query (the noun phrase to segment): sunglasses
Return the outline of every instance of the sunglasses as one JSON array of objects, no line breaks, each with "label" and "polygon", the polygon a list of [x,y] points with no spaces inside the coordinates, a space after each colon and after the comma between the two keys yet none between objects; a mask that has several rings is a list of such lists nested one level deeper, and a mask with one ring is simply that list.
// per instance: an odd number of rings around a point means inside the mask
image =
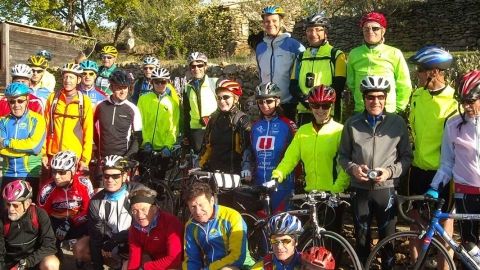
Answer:
[{"label": "sunglasses", "polygon": [[386,98],[386,96],[384,95],[377,96],[373,95],[366,95],[366,100],[371,101],[373,101],[377,99],[380,101],[384,101]]},{"label": "sunglasses", "polygon": [[370,30],[374,32],[376,32],[380,30],[381,29],[383,28],[381,27],[363,27],[363,31],[365,32],[369,32]]},{"label": "sunglasses", "polygon": [[44,71],[45,70],[40,70],[32,69],[32,73],[43,73]]},{"label": "sunglasses", "polygon": [[154,70],[154,67],[143,67],[143,70]]},{"label": "sunglasses", "polygon": [[258,105],[262,105],[265,104],[270,105],[275,102],[275,99],[264,99],[262,100],[258,100],[256,101]]},{"label": "sunglasses", "polygon": [[309,103],[309,107],[312,109],[319,109],[321,108],[323,110],[327,110],[331,108],[331,104],[327,104],[313,103]]},{"label": "sunglasses", "polygon": [[83,72],[83,76],[90,76],[91,77],[95,75],[95,73],[93,72]]},{"label": "sunglasses", "polygon": [[163,85],[167,84],[167,81],[165,80],[153,80],[153,83],[159,85],[159,84]]},{"label": "sunglasses", "polygon": [[198,68],[202,68],[206,65],[202,64],[199,64],[195,65],[190,65],[191,70],[192,69]]},{"label": "sunglasses", "polygon": [[119,178],[123,175],[120,173],[116,174],[104,174],[103,177],[105,180],[109,180],[111,177],[114,181],[115,180],[121,179]]},{"label": "sunglasses", "polygon": [[62,175],[66,175],[68,171],[64,170],[52,170],[52,174],[54,175],[58,174],[64,176]]},{"label": "sunglasses", "polygon": [[284,246],[289,244],[294,240],[290,239],[279,239],[281,240],[274,239],[270,239],[270,242],[272,246],[276,246],[280,244],[281,242]]},{"label": "sunglasses", "polygon": [[111,59],[114,57],[109,55],[105,55],[101,57],[103,58],[101,59]]},{"label": "sunglasses", "polygon": [[222,96],[216,96],[216,98],[218,101],[225,100],[225,101],[233,97],[230,95],[224,95]]},{"label": "sunglasses", "polygon": [[15,210],[19,209],[19,207],[23,204],[21,203],[14,203],[6,202],[5,204],[7,208],[10,208],[12,205]]},{"label": "sunglasses", "polygon": [[13,105],[17,103],[20,104],[24,104],[22,103],[26,102],[27,99],[9,99],[8,102],[9,104]]}]

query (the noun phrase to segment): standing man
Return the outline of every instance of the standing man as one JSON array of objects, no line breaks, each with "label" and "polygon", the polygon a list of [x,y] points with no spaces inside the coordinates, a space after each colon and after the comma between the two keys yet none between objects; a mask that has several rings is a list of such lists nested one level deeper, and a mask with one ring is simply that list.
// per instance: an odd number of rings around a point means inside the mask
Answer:
[{"label": "standing man", "polygon": [[98,66],[96,62],[89,60],[84,61],[79,64],[83,71],[82,76],[82,80],[79,89],[82,93],[89,97],[92,103],[92,106],[95,108],[99,103],[107,98],[107,94],[99,87],[95,85],[95,81],[97,77],[98,71]]},{"label": "standing man", "polygon": [[[45,57],[32,55],[28,60],[27,63],[31,68],[32,72],[30,87],[32,90],[34,95],[42,99],[42,100],[46,100],[48,97],[54,90],[53,88],[47,88],[42,81],[46,73],[48,65],[48,61]],[[55,87],[55,81],[54,84]]]},{"label": "standing man", "polygon": [[208,60],[206,55],[200,52],[192,52],[188,58],[188,62],[193,79],[186,85],[185,91],[186,97],[184,98],[183,109],[184,131],[185,135],[184,144],[191,146],[196,153],[199,153],[207,124],[211,114],[217,109],[216,97],[215,93],[217,78],[210,78],[206,73]]},{"label": "standing man", "polygon": [[96,81],[96,86],[100,87],[106,94],[111,94],[109,87],[109,79],[110,75],[114,72],[117,67],[115,63],[118,56],[118,51],[115,47],[107,45],[103,47],[100,53],[101,54],[102,66],[100,66],[98,75]]},{"label": "standing man", "polygon": [[[51,92],[49,93],[53,92],[56,85],[56,80],[54,75],[47,70],[45,69],[44,73],[42,77],[41,82],[42,87],[46,88]],[[36,55],[39,56],[44,57],[50,63],[52,59],[52,55],[49,51],[45,50],[39,50]]]},{"label": "standing man", "polygon": [[360,24],[364,39],[364,44],[351,50],[348,57],[347,66],[347,85],[350,91],[352,91],[355,104],[354,112],[362,112],[364,108],[363,94],[360,88],[361,82],[365,76],[370,75],[382,76],[390,82],[391,87],[385,107],[387,112],[393,112],[402,113],[407,107],[412,88],[408,66],[403,56],[402,52],[398,49],[384,44],[385,40],[384,36],[386,32],[387,21],[383,14],[375,12],[370,12],[362,17]]},{"label": "standing man", "polygon": [[309,45],[305,52],[300,53],[298,60],[295,64],[290,85],[290,93],[301,102],[297,107],[297,121],[298,127],[312,121],[313,117],[312,113],[306,100],[308,94],[312,87],[320,85],[331,86],[335,89],[336,95],[336,101],[334,105],[334,120],[339,123],[341,115],[341,96],[344,89],[346,78],[346,57],[343,52],[329,44],[328,39],[328,31],[331,26],[329,20],[322,14],[315,14],[305,19],[305,32]]},{"label": "standing man", "polygon": [[283,19],[285,15],[283,8],[276,6],[267,6],[262,11],[263,24],[265,35],[262,42],[257,45],[256,50],[256,57],[260,78],[262,83],[274,82],[280,89],[281,103],[285,116],[294,122],[295,120],[297,102],[292,96],[289,91],[290,83],[290,79],[294,63],[301,52],[305,50],[304,46],[296,40],[288,33],[283,33]]},{"label": "standing man", "polygon": [[143,71],[144,77],[137,79],[134,84],[133,91],[131,98],[132,103],[137,104],[139,97],[144,94],[153,91],[153,85],[151,82],[151,76],[154,69],[160,67],[160,62],[156,57],[148,56],[143,59]]}]

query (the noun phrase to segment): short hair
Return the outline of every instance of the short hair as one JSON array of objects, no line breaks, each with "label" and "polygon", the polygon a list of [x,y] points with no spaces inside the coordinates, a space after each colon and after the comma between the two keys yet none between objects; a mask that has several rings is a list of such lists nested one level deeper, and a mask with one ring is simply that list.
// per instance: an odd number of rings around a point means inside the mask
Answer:
[{"label": "short hair", "polygon": [[185,202],[187,202],[199,196],[203,195],[207,196],[205,197],[210,200],[213,196],[213,192],[212,189],[208,183],[202,182],[196,182],[191,185],[187,186],[184,190],[183,198]]}]

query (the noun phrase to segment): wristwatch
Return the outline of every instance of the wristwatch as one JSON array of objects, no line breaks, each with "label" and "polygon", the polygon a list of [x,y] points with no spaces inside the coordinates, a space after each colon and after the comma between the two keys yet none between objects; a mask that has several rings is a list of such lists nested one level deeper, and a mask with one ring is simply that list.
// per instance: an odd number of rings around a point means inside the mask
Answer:
[{"label": "wristwatch", "polygon": [[18,268],[18,270],[22,270],[26,269],[27,265],[27,261],[25,259],[21,259],[19,262],[17,270]]}]

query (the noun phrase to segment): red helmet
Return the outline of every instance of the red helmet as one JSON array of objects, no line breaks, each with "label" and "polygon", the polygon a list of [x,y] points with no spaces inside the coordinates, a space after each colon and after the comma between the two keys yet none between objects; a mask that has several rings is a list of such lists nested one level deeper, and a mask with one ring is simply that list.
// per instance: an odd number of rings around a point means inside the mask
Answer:
[{"label": "red helmet", "polygon": [[457,87],[457,89],[460,100],[475,100],[480,98],[480,70],[474,70],[469,72],[462,76],[458,82]]},{"label": "red helmet", "polygon": [[239,83],[235,81],[229,80],[224,80],[219,83],[216,89],[216,93],[217,93],[221,90],[225,90],[229,91],[237,96],[241,96],[243,92],[241,87]]},{"label": "red helmet", "polygon": [[366,14],[361,18],[360,25],[360,27],[364,27],[363,26],[366,22],[371,21],[379,23],[383,28],[386,28],[387,26],[387,21],[385,17],[382,13],[375,12],[371,12]]},{"label": "red helmet", "polygon": [[321,84],[321,85],[313,87],[309,92],[307,101],[310,103],[334,103],[336,99],[336,95],[335,90],[331,87]]},{"label": "red helmet", "polygon": [[312,247],[306,251],[305,250],[302,254],[302,259],[303,263],[308,264],[315,267],[319,269],[324,269],[326,270],[335,269],[335,260],[333,254],[324,247]]}]

